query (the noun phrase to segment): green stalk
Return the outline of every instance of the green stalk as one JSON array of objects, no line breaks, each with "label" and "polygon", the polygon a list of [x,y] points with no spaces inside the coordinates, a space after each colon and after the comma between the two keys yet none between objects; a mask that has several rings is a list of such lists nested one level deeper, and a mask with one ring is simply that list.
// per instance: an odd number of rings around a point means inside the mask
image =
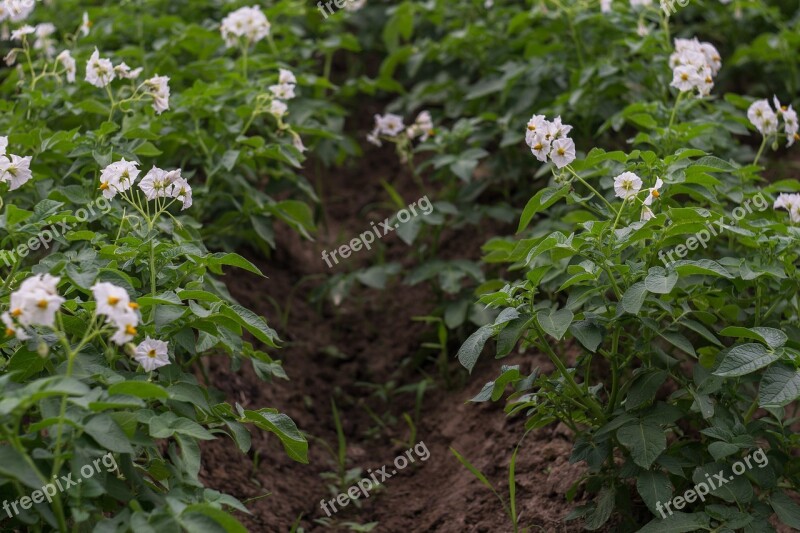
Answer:
[{"label": "green stalk", "polygon": [[544,347],[546,352],[566,382],[573,391],[586,402],[586,406],[598,420],[605,421],[605,416],[601,408],[593,398],[584,395],[583,391],[577,384],[572,376],[564,364],[551,348],[538,324],[534,324],[534,328]]}]

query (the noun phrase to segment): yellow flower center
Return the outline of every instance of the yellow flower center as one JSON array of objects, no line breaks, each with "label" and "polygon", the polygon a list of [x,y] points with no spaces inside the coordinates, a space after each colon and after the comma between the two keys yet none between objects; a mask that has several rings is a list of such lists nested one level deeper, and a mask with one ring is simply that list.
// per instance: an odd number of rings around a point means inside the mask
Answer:
[{"label": "yellow flower center", "polygon": [[139,304],[135,302],[131,302],[128,304],[129,308],[134,309],[134,310],[139,308]]},{"label": "yellow flower center", "polygon": [[109,305],[113,306],[117,304],[120,300],[120,298],[118,297],[113,296],[109,296],[107,301]]},{"label": "yellow flower center", "polygon": [[109,183],[107,182],[102,182],[99,188],[101,189],[99,190],[105,190],[109,189]]},{"label": "yellow flower center", "polygon": [[658,198],[660,195],[659,191],[655,189],[654,188],[651,192],[651,193],[654,198]]},{"label": "yellow flower center", "polygon": [[558,154],[562,156],[565,155],[565,149],[563,148],[558,148],[557,150]]},{"label": "yellow flower center", "polygon": [[543,149],[543,145],[541,143],[537,143],[534,147],[535,148],[533,149],[538,151]]},{"label": "yellow flower center", "polygon": [[149,358],[155,358],[156,356],[156,351],[155,349],[151,349],[147,354]]},{"label": "yellow flower center", "polygon": [[14,335],[15,337],[15,332],[13,329],[7,328],[6,328],[5,332],[7,336],[13,337]]},{"label": "yellow flower center", "polygon": [[681,74],[681,78],[683,81],[687,81],[689,78],[688,74],[687,73],[683,73]]},{"label": "yellow flower center", "polygon": [[14,317],[18,317],[22,314],[22,310],[19,308],[17,308],[11,311],[11,316]]},{"label": "yellow flower center", "polygon": [[126,325],[125,329],[125,333],[129,335],[136,335],[137,333],[137,329],[131,325]]},{"label": "yellow flower center", "polygon": [[44,299],[42,299],[37,302],[37,307],[44,310],[45,309],[47,309],[49,303],[48,300]]},{"label": "yellow flower center", "polygon": [[527,129],[531,131],[535,131],[536,127],[535,125],[531,124],[530,123],[527,127]]}]

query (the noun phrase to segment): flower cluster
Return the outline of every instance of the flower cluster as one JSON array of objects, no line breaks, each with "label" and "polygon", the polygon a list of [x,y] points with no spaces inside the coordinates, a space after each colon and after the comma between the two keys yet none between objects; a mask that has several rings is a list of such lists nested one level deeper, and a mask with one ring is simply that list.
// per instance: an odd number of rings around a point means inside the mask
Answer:
[{"label": "flower cluster", "polygon": [[13,190],[17,189],[32,178],[32,173],[30,169],[31,156],[23,157],[10,154],[6,155],[6,151],[8,143],[8,138],[4,136],[0,136],[0,182],[7,182],[9,185],[9,190]]},{"label": "flower cluster", "polygon": [[248,46],[263,39],[269,35],[271,26],[267,18],[257,5],[251,7],[243,7],[227,15],[223,20],[220,26],[220,32],[228,48],[236,46],[241,43],[243,38]]},{"label": "flower cluster", "polygon": [[574,161],[576,157],[574,141],[566,136],[572,131],[572,126],[562,124],[561,117],[557,116],[552,122],[547,120],[544,115],[535,115],[528,121],[526,135],[526,143],[539,161],[546,162],[548,158],[560,169]]},{"label": "flower cluster", "polygon": [[785,209],[789,212],[789,216],[792,223],[800,223],[800,193],[794,193],[789,194],[785,193],[780,193],[774,204],[774,209]]},{"label": "flower cluster", "polygon": [[138,305],[130,300],[130,296],[125,289],[108,282],[97,282],[91,288],[97,306],[96,311],[97,316],[106,316],[106,324],[112,325],[117,329],[109,339],[116,344],[122,345],[132,340],[137,333],[137,327],[139,322]]},{"label": "flower cluster", "polygon": [[[192,189],[187,180],[181,176],[181,169],[166,171],[154,166],[139,182],[138,186],[148,200],[155,200],[159,198],[171,198],[182,203],[182,211],[192,206]],[[100,180],[100,189],[104,197],[108,199],[114,198],[117,194],[129,190],[136,181],[140,172],[137,162],[123,160],[112,163],[101,171]]]},{"label": "flower cluster", "polygon": [[[38,274],[23,281],[19,289],[10,295],[10,310],[3,313],[0,318],[6,327],[5,334],[21,340],[31,339],[25,328],[39,326],[56,329],[56,314],[65,300],[56,290],[61,278],[46,274]],[[91,288],[96,304],[96,316],[105,316],[105,323],[116,329],[109,339],[117,345],[122,345],[132,340],[137,333],[137,326],[139,322],[138,304],[132,302],[129,295],[125,289],[108,282],[97,282]],[[134,359],[148,372],[165,365],[169,364],[167,343],[147,337],[135,349]]]},{"label": "flower cluster", "polygon": [[700,96],[708,96],[714,85],[714,78],[722,66],[720,54],[714,46],[707,42],[700,42],[696,38],[692,39],[675,39],[675,50],[668,61],[673,71],[673,79],[670,85],[682,92],[696,90]]},{"label": "flower cluster", "polygon": [[767,99],[756,100],[748,109],[747,116],[750,121],[757,130],[765,137],[778,134],[779,117],[783,119],[784,125],[784,132],[787,138],[787,146],[793,145],[795,141],[800,140],[800,135],[798,135],[798,117],[796,112],[791,105],[787,106],[782,106],[776,96],[772,98],[775,108],[774,112]]},{"label": "flower cluster", "polygon": [[10,297],[10,310],[4,313],[0,317],[6,328],[6,334],[22,340],[30,339],[24,328],[35,326],[53,327],[55,322],[55,314],[65,300],[58,295],[56,288],[61,278],[45,274],[39,274],[25,280],[17,291],[13,292]]},{"label": "flower cluster", "polygon": [[35,2],[31,0],[0,0],[0,22],[7,20],[14,22],[22,22],[31,14],[35,6]]},{"label": "flower cluster", "polygon": [[284,100],[289,100],[295,97],[295,89],[297,81],[293,73],[286,69],[281,68],[279,71],[279,80],[278,84],[269,86],[269,89],[273,97],[270,103],[270,113],[279,118],[285,115],[288,108]]},{"label": "flower cluster", "polygon": [[431,116],[428,111],[422,111],[416,118],[414,123],[406,128],[402,117],[396,114],[388,113],[383,115],[375,114],[375,125],[373,129],[367,136],[367,141],[377,146],[382,146],[381,138],[386,138],[390,140],[396,140],[405,129],[407,139],[412,140],[418,138],[422,143],[435,134]]},{"label": "flower cluster", "polygon": [[[614,187],[615,195],[625,201],[635,199],[642,189],[643,181],[639,176],[632,172],[625,172],[614,178]],[[642,202],[641,220],[646,221],[654,217],[654,214],[650,208],[654,201],[660,197],[660,190],[664,183],[661,178],[657,178],[654,187],[650,188],[647,196]]]},{"label": "flower cluster", "polygon": [[[96,87],[104,88],[116,78],[134,80],[142,73],[142,68],[131,69],[124,61],[115,67],[108,58],[101,58],[96,48],[87,62],[85,80]],[[169,108],[170,89],[168,84],[169,77],[157,75],[144,81],[136,90],[129,100],[135,100],[140,89],[144,89],[144,92],[152,98],[154,111],[159,114]],[[74,61],[68,53],[58,56],[67,69],[67,73],[69,78],[69,66],[70,62],[74,72]]]}]

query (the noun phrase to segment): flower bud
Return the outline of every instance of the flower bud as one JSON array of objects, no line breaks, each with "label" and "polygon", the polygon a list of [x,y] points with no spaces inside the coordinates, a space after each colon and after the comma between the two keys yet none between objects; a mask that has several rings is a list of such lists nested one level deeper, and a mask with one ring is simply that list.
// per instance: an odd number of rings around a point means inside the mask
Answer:
[{"label": "flower bud", "polygon": [[135,354],[136,346],[132,343],[126,343],[124,346],[124,350],[127,355],[133,357]]},{"label": "flower bud", "polygon": [[37,347],[37,352],[40,357],[45,358],[48,356],[49,352],[49,347],[46,342],[42,341],[40,341]]}]

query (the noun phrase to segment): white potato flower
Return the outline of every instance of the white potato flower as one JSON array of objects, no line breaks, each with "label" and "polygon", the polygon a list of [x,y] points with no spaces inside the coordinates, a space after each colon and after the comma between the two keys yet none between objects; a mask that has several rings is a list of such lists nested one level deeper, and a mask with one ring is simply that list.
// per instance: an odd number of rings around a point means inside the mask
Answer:
[{"label": "white potato flower", "polygon": [[573,162],[576,158],[576,154],[574,141],[569,138],[559,138],[553,141],[550,153],[550,158],[557,168],[561,168]]},{"label": "white potato flower", "polygon": [[669,64],[673,71],[673,79],[670,85],[682,92],[696,90],[700,96],[708,96],[714,85],[714,78],[721,68],[722,64],[720,54],[712,44],[707,42],[700,42],[697,38],[689,39],[676,38],[674,42],[675,51],[670,55]]},{"label": "white potato flower", "polygon": [[296,78],[292,72],[286,69],[280,68],[279,71],[279,84],[296,84],[297,82]]},{"label": "white potato flower", "polygon": [[76,61],[72,56],[69,50],[64,50],[58,55],[56,59],[60,62],[65,69],[66,78],[68,83],[74,83],[76,78]]},{"label": "white potato flower", "polygon": [[97,282],[91,288],[96,304],[96,314],[106,316],[110,318],[123,315],[131,310],[129,294],[125,289],[108,282]]},{"label": "white potato flower", "polygon": [[132,340],[138,332],[137,328],[139,319],[137,314],[133,309],[129,311],[117,314],[112,317],[110,315],[108,322],[114,324],[117,330],[109,339],[117,345],[123,345]]},{"label": "white potato flower", "polygon": [[235,47],[244,37],[249,45],[259,41],[269,35],[271,26],[267,18],[257,5],[250,7],[243,7],[227,15],[223,20],[220,26],[220,31],[227,47]]},{"label": "white potato flower", "polygon": [[276,117],[279,118],[285,115],[287,111],[288,107],[282,100],[273,99],[270,104],[269,112]]},{"label": "white potato flower", "polygon": [[20,22],[28,18],[34,9],[36,4],[36,1],[26,0],[4,0],[6,17],[13,22]]},{"label": "white potato flower", "polygon": [[100,180],[100,188],[104,197],[108,199],[115,197],[118,192],[127,191],[133,185],[139,174],[138,163],[133,161],[126,161],[123,157],[120,161],[112,163],[101,171]]},{"label": "white potato flower", "polygon": [[6,326],[6,334],[15,334],[19,339],[29,338],[18,326],[43,326],[52,328],[55,324],[55,314],[66,299],[58,295],[56,288],[60,278],[45,274],[39,274],[26,279],[17,291],[12,292],[10,298],[10,311],[3,314],[3,321]]},{"label": "white potato flower", "polygon": [[379,133],[391,137],[393,137],[400,134],[405,128],[402,117],[398,115],[390,113],[383,115],[375,115],[376,127]]},{"label": "white potato flower", "polygon": [[33,44],[33,49],[43,51],[48,58],[52,58],[55,53],[55,40],[49,37],[56,31],[56,27],[50,22],[38,24],[35,28],[36,39]]},{"label": "white potato flower", "polygon": [[142,66],[132,70],[126,63],[122,62],[114,67],[115,74],[121,79],[136,79],[140,75],[143,70]]},{"label": "white potato flower", "polygon": [[290,83],[281,83],[276,85],[271,85],[269,88],[270,92],[275,96],[273,97],[283,100],[289,100],[295,98],[295,85]]},{"label": "white potato flower", "polygon": [[538,160],[542,162],[546,162],[551,148],[551,143],[544,134],[539,133],[535,134],[530,144],[531,151]]},{"label": "white potato flower", "polygon": [[99,58],[99,52],[96,47],[93,53],[87,63],[85,80],[96,87],[103,88],[109,84],[115,77],[115,72],[112,63],[108,58]]},{"label": "white potato flower", "polygon": [[168,343],[160,340],[153,339],[148,336],[135,348],[134,358],[143,368],[146,372],[150,372],[156,369],[170,364],[168,353]]},{"label": "white potato flower", "polygon": [[5,155],[6,153],[7,148],[8,144],[8,137],[6,136],[0,136],[0,155]]},{"label": "white potato flower", "polygon": [[30,170],[31,156],[23,157],[9,154],[9,157],[4,156],[0,156],[0,181],[9,182],[9,190],[16,190],[32,178],[32,171]]},{"label": "white potato flower", "polygon": [[169,109],[170,88],[168,83],[170,78],[166,76],[159,76],[157,75],[149,79],[145,80],[144,84],[153,99],[153,107],[158,115],[164,111]]},{"label": "white potato flower", "polygon": [[148,200],[153,200],[160,197],[165,197],[169,196],[169,187],[174,179],[180,175],[176,176],[174,172],[169,172],[153,166],[151,170],[139,181],[138,186],[144,193]]},{"label": "white potato flower", "polygon": [[660,197],[660,189],[663,185],[663,180],[657,177],[656,182],[654,187],[650,188],[649,193],[647,197],[643,202],[645,206],[650,206],[654,200]]},{"label": "white potato flower", "polygon": [[16,41],[22,41],[25,36],[32,34],[36,31],[34,27],[29,25],[23,25],[17,29],[12,32],[10,39]]},{"label": "white potato flower", "polygon": [[82,22],[80,26],[79,31],[83,36],[88,36],[92,25],[91,19],[90,21],[89,17],[88,12],[83,12],[82,17]]},{"label": "white potato flower", "polygon": [[413,139],[419,137],[421,142],[425,142],[428,138],[434,134],[433,122],[430,113],[427,111],[422,111],[417,117],[414,123],[407,128],[407,134],[410,139]]},{"label": "white potato flower", "polygon": [[776,96],[773,96],[773,102],[779,116],[783,119],[784,125],[784,132],[787,138],[787,147],[791,146],[798,140],[800,140],[800,135],[798,135],[798,115],[791,105],[787,106],[782,106]]},{"label": "white potato flower", "polygon": [[785,193],[780,193],[773,206],[774,209],[786,209],[789,213],[790,219],[792,223],[800,223],[800,193],[794,193],[789,194]]},{"label": "white potato flower", "polygon": [[182,204],[181,211],[191,207],[193,201],[192,196],[192,189],[187,180],[180,176],[180,170],[178,170],[178,177],[174,179],[168,187],[167,195],[170,197],[178,199]]},{"label": "white potato flower", "polygon": [[614,188],[616,196],[625,200],[635,197],[641,189],[643,184],[642,180],[634,172],[625,172],[614,179]]},{"label": "white potato flower", "polygon": [[764,136],[768,136],[777,132],[778,124],[778,119],[777,115],[770,106],[769,102],[765,99],[755,101],[748,109],[747,117],[757,130]]}]

